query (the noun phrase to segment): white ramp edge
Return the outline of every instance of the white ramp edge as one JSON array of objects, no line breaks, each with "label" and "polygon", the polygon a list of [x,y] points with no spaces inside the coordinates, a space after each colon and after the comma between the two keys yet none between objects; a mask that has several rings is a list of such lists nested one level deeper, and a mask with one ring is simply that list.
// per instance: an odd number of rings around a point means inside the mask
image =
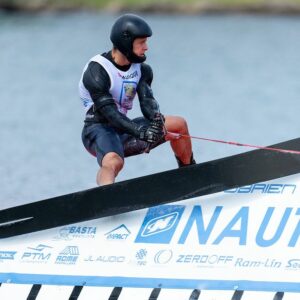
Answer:
[{"label": "white ramp edge", "polygon": [[189,300],[274,300],[299,300],[299,293],[275,292],[242,291],[224,290],[201,290],[195,289],[193,290],[187,289],[136,288],[108,287],[70,286],[40,285],[12,284],[0,284],[0,299],[3,300],[74,300],[130,300]]}]

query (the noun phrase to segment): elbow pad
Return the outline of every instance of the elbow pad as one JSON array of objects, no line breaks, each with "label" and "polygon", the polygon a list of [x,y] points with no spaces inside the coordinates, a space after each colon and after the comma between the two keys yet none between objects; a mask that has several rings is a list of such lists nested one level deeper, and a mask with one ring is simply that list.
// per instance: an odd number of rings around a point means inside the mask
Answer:
[{"label": "elbow pad", "polygon": [[104,95],[100,97],[95,100],[94,101],[94,106],[96,111],[98,111],[102,109],[102,107],[103,107],[107,105],[115,104],[115,102],[113,98],[111,96],[107,95]]},{"label": "elbow pad", "polygon": [[110,96],[108,95],[104,95],[100,97],[95,100],[94,101],[95,110],[101,110],[101,108],[107,105],[111,104],[115,104],[115,100]]}]

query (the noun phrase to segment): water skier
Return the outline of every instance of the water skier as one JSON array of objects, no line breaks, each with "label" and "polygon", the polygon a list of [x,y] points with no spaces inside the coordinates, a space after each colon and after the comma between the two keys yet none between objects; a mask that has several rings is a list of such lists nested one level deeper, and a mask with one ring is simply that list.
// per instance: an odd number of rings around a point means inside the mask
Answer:
[{"label": "water skier", "polygon": [[[98,185],[103,185],[113,183],[116,177],[123,167],[125,157],[147,152],[166,141],[170,141],[171,147],[177,160],[179,167],[195,164],[192,151],[191,139],[180,135],[189,135],[187,123],[184,118],[176,116],[162,115],[159,110],[159,106],[153,95],[151,87],[153,76],[151,67],[145,63],[146,57],[145,53],[148,49],[147,41],[152,34],[151,28],[143,18],[132,14],[125,14],[118,18],[112,26],[110,37],[113,44],[112,50],[92,57],[86,65],[79,83],[79,93],[86,111],[82,139],[85,148],[96,157],[100,167],[96,179]],[[130,120],[126,115],[131,108],[136,94],[138,95],[141,111],[144,116]]]}]

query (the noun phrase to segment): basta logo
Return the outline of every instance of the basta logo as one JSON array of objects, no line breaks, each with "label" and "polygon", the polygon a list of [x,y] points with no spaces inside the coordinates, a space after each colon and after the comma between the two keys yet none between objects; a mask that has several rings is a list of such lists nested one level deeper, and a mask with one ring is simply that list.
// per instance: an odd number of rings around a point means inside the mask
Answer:
[{"label": "basta logo", "polygon": [[77,238],[81,239],[90,238],[95,238],[96,233],[97,231],[97,227],[91,226],[71,226],[67,227],[64,227],[59,230],[59,234],[53,238],[55,239],[53,240],[71,240]]}]

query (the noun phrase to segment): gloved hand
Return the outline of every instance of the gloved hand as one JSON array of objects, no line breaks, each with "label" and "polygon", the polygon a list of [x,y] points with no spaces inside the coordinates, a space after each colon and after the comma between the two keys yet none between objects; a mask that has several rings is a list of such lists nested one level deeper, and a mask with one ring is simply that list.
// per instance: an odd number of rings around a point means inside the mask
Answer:
[{"label": "gloved hand", "polygon": [[152,124],[152,121],[149,126],[145,126],[140,129],[140,133],[139,137],[140,139],[149,143],[155,143],[159,141],[163,138],[165,134],[164,133],[163,128],[158,127],[157,124]]},{"label": "gloved hand", "polygon": [[153,119],[150,124],[151,124],[152,127],[158,128],[164,132],[166,135],[165,128],[164,123],[165,119],[163,115],[160,113],[156,113]]}]

